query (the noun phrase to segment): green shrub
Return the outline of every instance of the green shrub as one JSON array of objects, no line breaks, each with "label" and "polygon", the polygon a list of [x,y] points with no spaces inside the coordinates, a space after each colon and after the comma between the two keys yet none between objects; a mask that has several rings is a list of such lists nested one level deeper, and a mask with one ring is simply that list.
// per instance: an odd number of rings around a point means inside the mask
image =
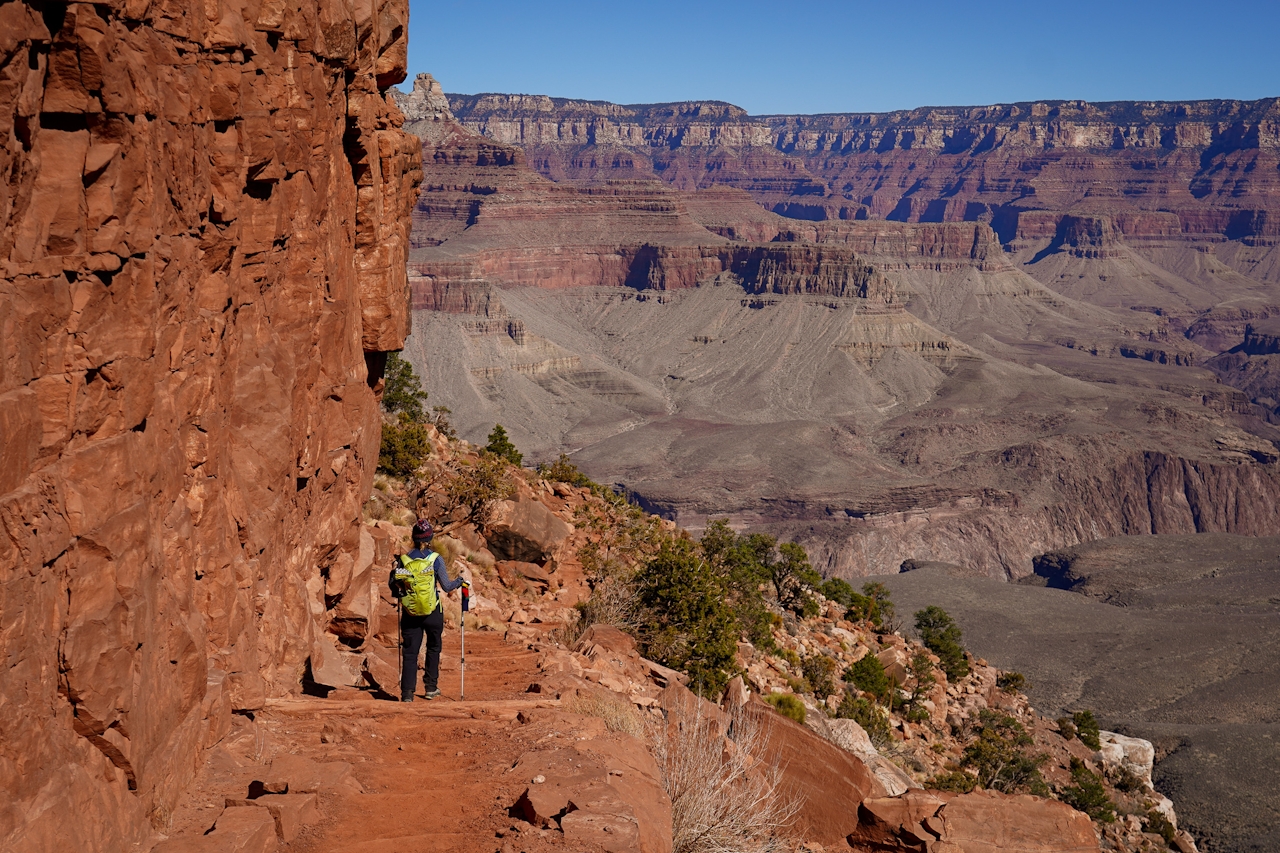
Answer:
[{"label": "green shrub", "polygon": [[731,605],[746,638],[760,649],[771,650],[775,646],[771,629],[775,615],[769,610],[761,587],[768,584],[771,574],[769,569],[776,546],[775,538],[763,534],[737,535],[728,525],[727,519],[711,521],[699,542],[704,557],[724,580]]},{"label": "green shrub", "polygon": [[853,588],[846,580],[839,578],[830,578],[823,582],[820,591],[826,598],[847,608],[852,605],[857,594]]},{"label": "green shrub", "polygon": [[540,463],[537,467],[537,473],[545,479],[552,481],[561,482],[577,487],[589,487],[595,484],[571,462],[567,454],[561,453],[553,463]]},{"label": "green shrub", "polygon": [[962,635],[961,630],[941,607],[930,606],[915,613],[915,622],[916,628],[924,645],[940,658],[941,667],[951,682],[958,681],[969,674],[969,666],[966,654],[960,642]]},{"label": "green shrub", "polygon": [[398,353],[392,352],[388,356],[384,372],[384,387],[382,399],[382,408],[388,412],[407,415],[412,421],[424,421],[424,405],[429,395],[421,388],[421,381],[408,361],[401,358]]},{"label": "green shrub", "polygon": [[855,686],[860,690],[873,696],[881,703],[887,703],[893,687],[893,681],[875,655],[869,652],[846,668],[843,674],[843,680]]},{"label": "green shrub", "polygon": [[818,607],[811,592],[822,584],[821,576],[811,567],[805,549],[796,543],[784,543],[777,547],[781,558],[771,562],[768,567],[779,604],[799,616],[808,617],[817,615]]},{"label": "green shrub", "polygon": [[500,424],[496,424],[488,437],[488,442],[484,449],[488,453],[494,456],[505,460],[516,466],[522,466],[523,457],[510,440],[504,427]]},{"label": "green shrub", "polygon": [[918,651],[911,657],[907,668],[908,682],[911,686],[909,692],[899,701],[907,721],[918,723],[930,719],[930,714],[922,704],[928,693],[937,682],[932,661],[926,652]]},{"label": "green shrub", "polygon": [[1060,799],[1077,810],[1085,813],[1095,822],[1110,823],[1116,820],[1115,804],[1108,796],[1101,779],[1098,775],[1088,770],[1082,761],[1073,757],[1071,761],[1072,784],[1062,789]]},{"label": "green shrub", "polygon": [[852,593],[845,616],[849,621],[868,621],[878,630],[892,632],[897,630],[899,626],[895,618],[895,609],[888,590],[881,582],[869,582],[864,584],[861,594]]},{"label": "green shrub", "polygon": [[864,730],[873,743],[878,747],[888,743],[892,739],[888,715],[878,706],[867,699],[846,692],[835,713],[838,718],[855,720]]},{"label": "green shrub", "polygon": [[460,508],[465,510],[463,520],[480,525],[485,523],[495,502],[508,498],[514,492],[514,485],[508,480],[504,462],[494,457],[483,456],[473,463],[465,465],[447,487],[446,493],[449,504],[449,514],[453,515]]},{"label": "green shrub", "polygon": [[441,436],[447,439],[451,440],[456,438],[456,430],[448,419],[448,415],[452,414],[452,410],[446,406],[440,405],[432,408],[433,416],[432,422]]},{"label": "green shrub", "polygon": [[428,457],[432,448],[430,437],[425,425],[412,419],[409,413],[401,412],[395,422],[383,424],[377,470],[391,476],[406,478],[412,476]]},{"label": "green shrub", "polygon": [[1013,671],[1009,672],[1001,672],[997,678],[997,687],[1008,693],[1015,693],[1025,689],[1029,686],[1024,675],[1020,672]]},{"label": "green shrub", "polygon": [[972,732],[973,738],[965,748],[962,758],[962,765],[974,771],[980,784],[985,788],[1007,793],[1028,789],[1034,793],[1045,787],[1038,768],[1049,758],[1044,754],[1032,755],[1026,751],[1033,743],[1033,739],[1016,719],[984,708]]},{"label": "green shrub", "polygon": [[1172,823],[1162,812],[1154,809],[1148,812],[1143,822],[1143,831],[1159,835],[1167,844],[1173,844],[1177,836],[1177,829]]},{"label": "green shrub", "polygon": [[1100,731],[1100,726],[1091,710],[1083,710],[1073,713],[1072,719],[1077,735],[1082,743],[1094,750],[1101,750]]},{"label": "green shrub", "polygon": [[784,659],[791,667],[802,667],[802,661],[798,653],[791,649],[787,648],[779,649],[778,656]]},{"label": "green shrub", "polygon": [[806,717],[806,709],[800,699],[793,694],[783,693],[774,693],[764,697],[764,701],[782,715],[791,719],[800,724],[804,724]]},{"label": "green shrub", "polygon": [[978,779],[970,774],[961,770],[955,770],[942,774],[938,774],[925,782],[925,788],[960,793],[968,793],[978,786]]},{"label": "green shrub", "polygon": [[638,602],[642,620],[639,633],[644,656],[688,674],[695,689],[703,696],[719,696],[735,667],[739,626],[728,598],[726,584],[688,540],[673,539],[666,542],[639,574]]},{"label": "green shrub", "polygon": [[824,700],[836,692],[836,688],[834,676],[838,668],[837,662],[828,656],[821,654],[814,654],[806,657],[802,664],[802,671],[811,688],[812,693],[820,699]]},{"label": "green shrub", "polygon": [[1075,725],[1071,718],[1063,716],[1057,719],[1056,722],[1059,732],[1064,739],[1071,740],[1075,738],[1077,734],[1077,730]]}]

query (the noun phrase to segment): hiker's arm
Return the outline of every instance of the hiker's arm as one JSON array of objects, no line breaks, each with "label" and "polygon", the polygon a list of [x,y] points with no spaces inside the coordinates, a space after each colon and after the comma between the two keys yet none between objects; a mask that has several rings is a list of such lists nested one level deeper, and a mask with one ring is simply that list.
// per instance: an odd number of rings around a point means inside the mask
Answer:
[{"label": "hiker's arm", "polygon": [[443,557],[437,554],[434,566],[437,581],[440,587],[447,593],[454,591],[462,585],[464,579],[460,576],[457,580],[451,580],[448,574],[448,570]]}]

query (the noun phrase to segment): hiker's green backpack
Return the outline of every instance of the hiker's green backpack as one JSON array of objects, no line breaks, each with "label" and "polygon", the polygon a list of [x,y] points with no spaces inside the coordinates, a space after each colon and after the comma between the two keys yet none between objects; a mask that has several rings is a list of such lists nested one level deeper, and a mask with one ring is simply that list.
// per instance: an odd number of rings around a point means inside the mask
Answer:
[{"label": "hiker's green backpack", "polygon": [[435,611],[439,603],[434,566],[437,556],[436,552],[429,552],[425,558],[414,559],[405,554],[399,557],[400,567],[396,571],[396,577],[407,591],[400,599],[403,606],[410,614],[417,616],[429,615]]}]

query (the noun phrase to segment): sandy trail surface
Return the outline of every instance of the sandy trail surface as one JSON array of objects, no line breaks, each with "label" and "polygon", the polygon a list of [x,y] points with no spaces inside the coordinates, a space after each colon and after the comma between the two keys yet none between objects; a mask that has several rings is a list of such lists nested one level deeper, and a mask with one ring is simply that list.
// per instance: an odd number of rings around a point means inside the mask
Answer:
[{"label": "sandy trail surface", "polygon": [[348,761],[363,792],[341,787],[319,793],[320,818],[278,849],[286,853],[515,853],[564,848],[562,833],[537,829],[508,814],[531,780],[516,777],[509,771],[524,752],[573,734],[552,730],[548,723],[553,717],[561,730],[566,717],[550,709],[559,703],[525,691],[537,673],[538,654],[486,632],[467,633],[467,698],[459,702],[459,655],[457,630],[446,630],[438,700],[427,702],[420,697],[411,705],[377,699],[358,691],[337,691],[328,697],[273,700],[256,717],[256,727],[241,725],[212,753],[199,781],[174,817],[174,830],[188,832],[212,824],[226,798],[244,798],[252,781],[273,757],[294,753],[321,762]]}]

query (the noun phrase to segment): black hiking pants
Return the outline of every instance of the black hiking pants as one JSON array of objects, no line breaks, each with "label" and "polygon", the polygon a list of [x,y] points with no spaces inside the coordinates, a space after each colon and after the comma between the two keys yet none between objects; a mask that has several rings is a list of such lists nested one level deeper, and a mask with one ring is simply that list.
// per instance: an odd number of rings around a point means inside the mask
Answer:
[{"label": "black hiking pants", "polygon": [[440,606],[428,616],[415,616],[402,608],[401,613],[402,659],[401,693],[402,697],[412,696],[417,681],[418,657],[425,635],[426,643],[426,662],[423,675],[424,688],[428,693],[437,689],[444,622],[443,611]]}]

